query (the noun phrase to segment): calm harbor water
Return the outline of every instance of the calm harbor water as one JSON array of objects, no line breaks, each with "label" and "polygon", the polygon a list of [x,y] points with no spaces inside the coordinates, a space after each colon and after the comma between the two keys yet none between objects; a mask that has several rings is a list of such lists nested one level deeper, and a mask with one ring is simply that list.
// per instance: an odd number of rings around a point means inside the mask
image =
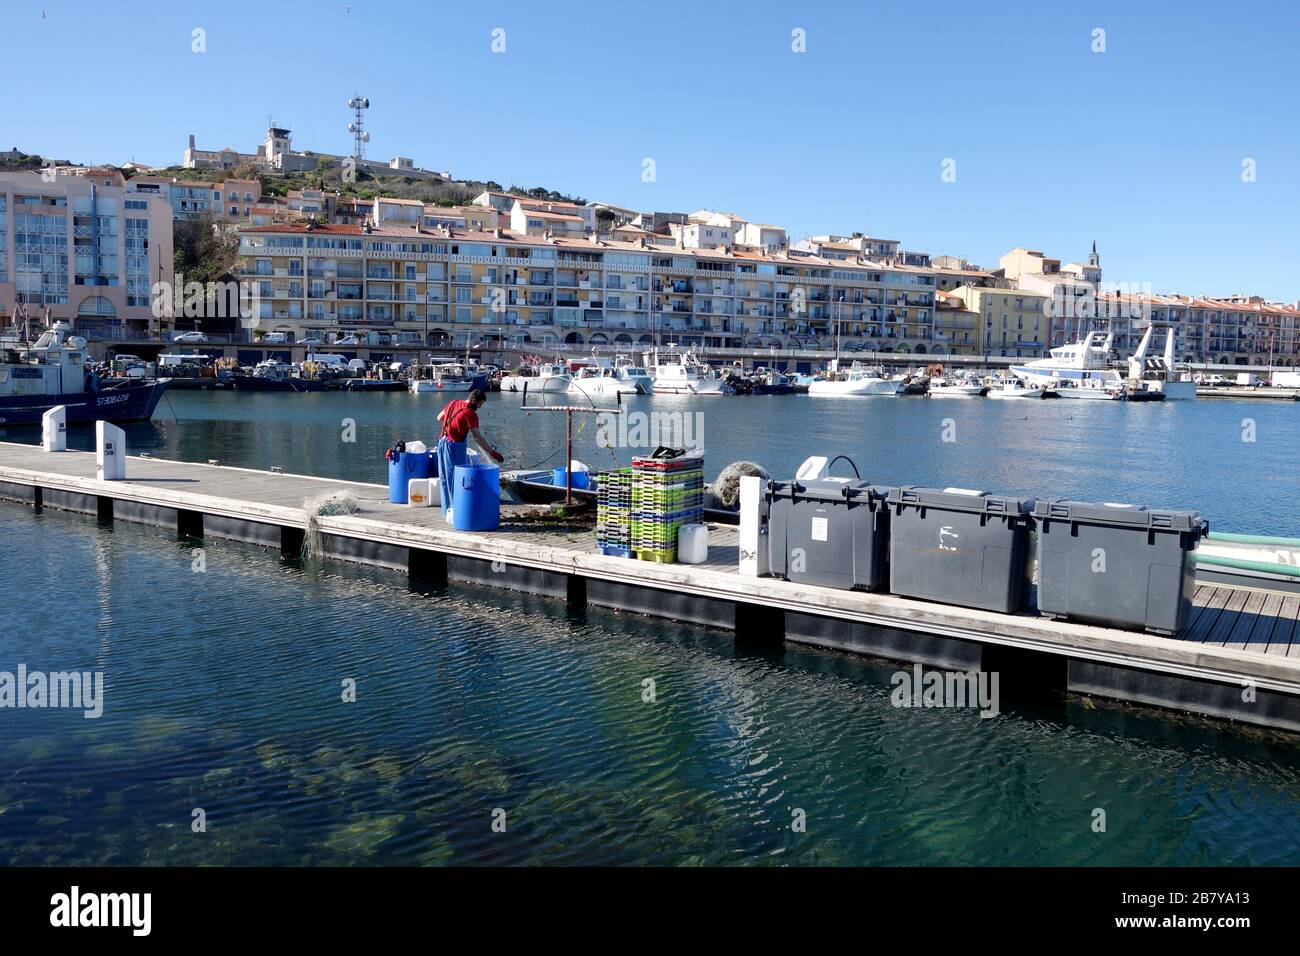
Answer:
[{"label": "calm harbor water", "polygon": [[[193,544],[151,529],[0,503],[0,575],[10,595],[0,636],[0,669],[103,670],[104,716],[88,721],[77,711],[0,709],[0,864],[727,864],[1300,864],[1300,745],[1292,739],[1161,713],[1075,700],[1015,705],[989,720],[970,710],[893,708],[888,701],[895,665],[799,648],[753,649],[722,633],[594,610],[575,618],[556,602],[458,585],[445,592],[413,590],[402,575],[348,565],[296,566],[249,545],[207,541],[203,574],[193,571]],[[631,402],[632,409],[701,409],[710,470],[745,456],[785,475],[808,453],[848,453],[871,479],[1202,507],[1219,528],[1300,533],[1291,511],[1298,408],[1258,403],[1128,406],[887,399],[821,403],[805,398],[721,398],[693,404],[662,397]],[[432,437],[436,402],[425,396],[173,394],[154,424],[130,429],[135,451],[381,482],[383,449],[395,438]],[[519,412],[516,398],[494,395],[482,419],[520,467],[554,454],[563,435],[563,415]],[[610,461],[584,430],[577,455],[595,466]],[[190,831],[195,808],[207,812],[207,833]],[[356,442],[340,441],[344,418],[356,419]],[[942,442],[943,418],[955,419],[957,442]],[[357,681],[356,703],[340,700],[345,679]],[[1094,809],[1106,810],[1106,833],[1092,832]],[[1241,441],[1245,418],[1255,419],[1256,442]],[[492,832],[496,809],[505,810],[506,833]],[[796,810],[806,814],[806,833],[790,829]],[[653,679],[658,699],[642,701],[644,680]]]},{"label": "calm harbor water", "polygon": [[[802,459],[814,454],[851,456],[864,477],[879,483],[972,488],[1023,496],[1112,501],[1201,510],[1215,529],[1300,536],[1297,459],[1300,442],[1300,404],[1287,402],[1208,401],[1141,404],[1069,401],[1012,401],[911,398],[831,399],[794,396],[696,398],[663,395],[630,398],[626,410],[691,417],[683,423],[704,440],[708,477],[738,458],[757,461],[778,477],[790,477]],[[446,398],[405,394],[170,392],[149,424],[128,426],[129,447],[159,457],[222,463],[385,483],[384,451],[396,438],[436,440],[436,415]],[[554,467],[563,464],[564,414],[521,411],[519,395],[492,394],[481,416],[485,433],[508,454],[507,467]],[[575,457],[597,469],[628,461],[634,449],[598,449],[596,416],[576,416]],[[39,442],[38,429],[0,429],[0,440]],[[93,449],[93,430],[73,429],[69,445]],[[355,421],[354,441],[345,441],[345,421]],[[572,399],[548,396],[551,403]]]}]

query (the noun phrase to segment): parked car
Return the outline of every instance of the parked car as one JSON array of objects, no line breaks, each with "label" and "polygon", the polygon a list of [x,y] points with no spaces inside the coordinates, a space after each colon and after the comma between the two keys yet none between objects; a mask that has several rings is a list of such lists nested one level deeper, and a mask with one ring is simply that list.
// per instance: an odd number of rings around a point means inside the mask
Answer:
[{"label": "parked car", "polygon": [[261,342],[265,344],[285,344],[290,342],[290,334],[285,332],[273,332],[267,334],[262,337]]},{"label": "parked car", "polygon": [[304,339],[299,340],[299,344],[307,346],[317,346],[325,344],[324,340],[317,336],[312,335]]},{"label": "parked car", "polygon": [[174,334],[171,340],[175,343],[184,344],[190,344],[207,343],[208,339],[206,335],[199,331],[187,331]]},{"label": "parked car", "polygon": [[367,343],[355,334],[350,334],[336,340],[334,344],[340,346],[359,346]]}]

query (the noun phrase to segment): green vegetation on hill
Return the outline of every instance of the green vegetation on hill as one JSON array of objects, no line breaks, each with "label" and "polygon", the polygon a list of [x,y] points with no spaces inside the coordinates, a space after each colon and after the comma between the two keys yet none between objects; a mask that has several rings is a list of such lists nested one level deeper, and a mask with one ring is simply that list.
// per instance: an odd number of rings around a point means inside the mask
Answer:
[{"label": "green vegetation on hill", "polygon": [[330,165],[329,157],[322,157],[316,170],[282,176],[271,176],[261,173],[249,163],[230,169],[191,169],[172,167],[154,170],[151,175],[204,182],[221,182],[231,179],[257,179],[265,195],[285,196],[293,190],[319,189],[361,199],[372,199],[378,196],[416,200],[433,205],[448,206],[466,204],[484,190],[505,191],[542,200],[575,202],[582,205],[585,200],[542,187],[524,188],[513,185],[508,191],[495,181],[467,181],[433,182],[402,176],[373,176],[365,172],[359,172],[355,182],[344,182],[341,167]]}]

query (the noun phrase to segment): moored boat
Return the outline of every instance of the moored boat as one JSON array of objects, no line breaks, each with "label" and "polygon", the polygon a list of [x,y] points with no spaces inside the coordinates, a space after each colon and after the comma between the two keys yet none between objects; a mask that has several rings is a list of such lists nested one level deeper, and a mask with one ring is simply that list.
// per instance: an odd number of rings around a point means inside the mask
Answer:
[{"label": "moored boat", "polygon": [[872,369],[859,362],[855,361],[841,377],[834,370],[830,373],[837,377],[811,381],[808,385],[808,394],[813,397],[850,397],[873,396],[895,396],[898,392],[899,384],[888,378],[880,369]]},{"label": "moored boat", "polygon": [[57,323],[33,344],[0,351],[0,425],[36,425],[51,408],[65,406],[67,423],[149,420],[167,386],[167,380],[125,378],[102,381],[87,368],[89,355],[84,338],[69,335],[67,324]]},{"label": "moored boat", "polygon": [[674,346],[670,346],[662,356],[657,348],[647,354],[645,366],[652,381],[654,393],[670,394],[727,395],[735,393],[733,387],[716,371],[699,361],[691,349],[679,354]]}]

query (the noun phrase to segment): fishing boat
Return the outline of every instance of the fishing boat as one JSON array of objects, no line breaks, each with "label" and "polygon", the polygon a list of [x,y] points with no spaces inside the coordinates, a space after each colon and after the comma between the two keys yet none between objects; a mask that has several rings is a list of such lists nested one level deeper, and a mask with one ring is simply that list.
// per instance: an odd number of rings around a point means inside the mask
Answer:
[{"label": "fishing boat", "polygon": [[698,360],[692,349],[679,353],[674,346],[670,346],[662,356],[657,348],[647,354],[645,366],[652,381],[654,393],[667,394],[724,395],[733,394],[734,390],[719,373]]},{"label": "fishing boat", "polygon": [[834,363],[830,374],[835,377],[810,381],[808,385],[808,395],[816,397],[895,396],[898,392],[898,383],[890,379],[879,369],[873,369],[855,360],[846,372],[840,374]]},{"label": "fishing boat", "polygon": [[562,364],[543,364],[536,366],[523,366],[501,377],[501,392],[523,392],[526,387],[529,392],[561,393],[568,390],[571,380],[571,376]]},{"label": "fishing boat", "polygon": [[1157,357],[1147,357],[1148,347],[1152,339],[1155,326],[1148,326],[1141,342],[1133,357],[1129,359],[1129,378],[1139,382],[1147,392],[1159,392],[1166,400],[1196,400],[1196,384],[1190,366],[1175,361],[1175,329],[1166,326],[1163,354]]},{"label": "fishing boat", "polygon": [[339,385],[340,390],[352,392],[400,392],[409,390],[406,380],[395,379],[351,378],[342,381]]},{"label": "fishing boat", "polygon": [[940,378],[929,381],[928,396],[939,398],[976,398],[985,396],[989,391],[989,386],[977,379],[973,380],[954,378]]},{"label": "fishing boat", "polygon": [[301,366],[274,360],[265,360],[258,363],[249,374],[237,375],[232,378],[232,384],[237,390],[248,391],[305,392],[323,391],[327,386],[327,380],[322,377],[311,377],[304,375]]},{"label": "fishing boat", "polygon": [[1110,362],[1113,334],[1090,330],[1082,340],[1051,349],[1048,357],[1009,367],[1011,373],[1028,384],[1046,387],[1057,381],[1095,381],[1107,384],[1119,384],[1122,378],[1119,371],[1111,366]]},{"label": "fishing boat", "polygon": [[1094,379],[1076,381],[1066,380],[1054,382],[1052,388],[1058,398],[1072,400],[1120,401],[1125,400],[1127,388],[1122,384],[1109,383]]},{"label": "fishing boat", "polygon": [[588,395],[637,394],[651,394],[654,390],[654,381],[643,367],[634,365],[625,356],[618,356],[612,363],[607,359],[593,357],[569,383],[568,389]]},{"label": "fishing boat", "polygon": [[454,362],[442,362],[413,367],[412,376],[408,383],[408,389],[412,394],[433,393],[466,393],[475,389],[486,389],[486,374],[472,374],[464,365]]},{"label": "fishing boat", "polygon": [[787,395],[795,393],[796,387],[793,376],[775,370],[763,370],[757,374],[752,394],[761,395]]},{"label": "fishing boat", "polygon": [[1048,388],[1035,384],[1030,386],[1020,379],[1012,379],[990,387],[987,393],[988,398],[1008,400],[1041,399],[1049,397],[1055,397],[1056,393]]},{"label": "fishing boat", "polygon": [[89,355],[84,338],[70,334],[66,323],[56,323],[32,344],[0,349],[0,425],[40,424],[43,414],[56,406],[65,406],[67,423],[103,421],[137,421],[150,419],[167,385],[167,381],[130,378],[101,381],[89,368]]}]

